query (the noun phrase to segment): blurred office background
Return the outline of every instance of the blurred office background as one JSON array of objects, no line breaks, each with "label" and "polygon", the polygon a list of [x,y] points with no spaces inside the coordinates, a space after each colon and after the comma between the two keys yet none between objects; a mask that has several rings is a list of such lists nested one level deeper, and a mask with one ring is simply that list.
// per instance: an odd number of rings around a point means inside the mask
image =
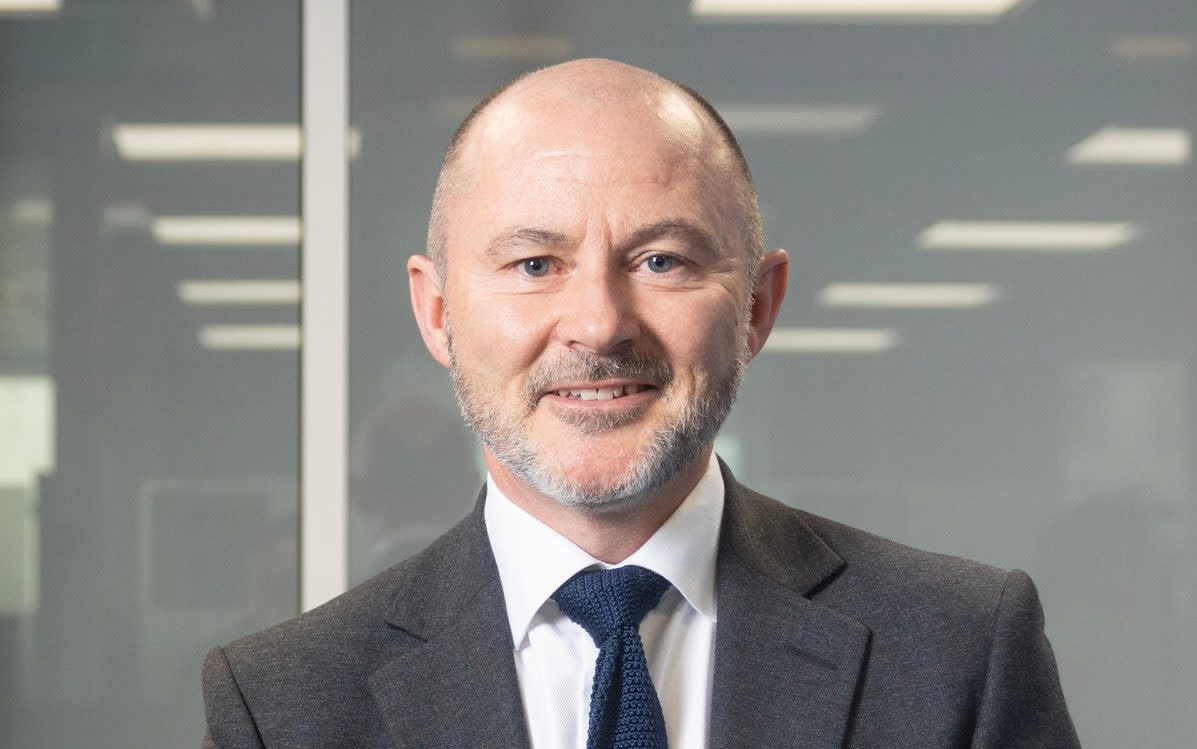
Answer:
[{"label": "blurred office background", "polygon": [[[911,544],[1029,571],[1040,587],[1068,701],[1085,747],[1184,747],[1197,735],[1197,251],[1197,193],[1191,149],[1197,118],[1197,5],[1190,0],[956,0],[927,1],[541,0],[351,0],[348,36],[349,159],[347,420],[348,578],[354,583],[420,549],[470,508],[482,476],[443,372],[426,356],[408,308],[404,259],[422,248],[435,171],[451,130],[479,97],[516,74],[576,56],[611,56],[688,82],[715,102],[740,137],[761,191],[768,243],[792,251],[791,289],[771,346],[754,362],[718,449],[747,483],[786,502]],[[196,747],[203,730],[198,668],[210,646],[295,615],[299,608],[300,409],[302,4],[285,0],[0,0],[0,747]]]}]

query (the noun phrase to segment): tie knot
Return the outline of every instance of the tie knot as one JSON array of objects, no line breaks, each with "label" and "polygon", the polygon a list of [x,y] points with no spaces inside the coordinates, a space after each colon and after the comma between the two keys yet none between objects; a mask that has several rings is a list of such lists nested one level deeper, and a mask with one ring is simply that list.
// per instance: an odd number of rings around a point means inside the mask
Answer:
[{"label": "tie knot", "polygon": [[562,612],[588,632],[599,647],[606,637],[621,627],[630,625],[637,628],[646,613],[657,605],[670,584],[665,578],[643,567],[630,565],[611,569],[584,571],[577,574],[564,583],[552,596]]}]

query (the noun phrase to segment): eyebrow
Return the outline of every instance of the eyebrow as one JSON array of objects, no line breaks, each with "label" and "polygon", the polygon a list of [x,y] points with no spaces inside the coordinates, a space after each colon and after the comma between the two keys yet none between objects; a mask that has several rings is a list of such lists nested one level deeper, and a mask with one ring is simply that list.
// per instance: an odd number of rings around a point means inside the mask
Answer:
[{"label": "eyebrow", "polygon": [[674,218],[653,223],[636,230],[624,245],[626,249],[633,249],[660,239],[674,239],[682,242],[711,259],[720,256],[719,245],[711,233],[686,219]]},{"label": "eyebrow", "polygon": [[546,229],[533,227],[512,227],[503,231],[488,244],[486,251],[488,255],[495,257],[502,257],[504,253],[514,247],[532,246],[537,247],[560,247],[569,244],[569,239],[564,234]]}]

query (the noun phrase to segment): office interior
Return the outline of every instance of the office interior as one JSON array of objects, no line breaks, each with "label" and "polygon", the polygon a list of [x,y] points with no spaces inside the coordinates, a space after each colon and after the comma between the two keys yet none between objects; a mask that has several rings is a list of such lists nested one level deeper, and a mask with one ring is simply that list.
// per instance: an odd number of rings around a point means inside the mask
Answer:
[{"label": "office interior", "polygon": [[[344,581],[352,585],[418,551],[472,508],[484,474],[444,372],[426,354],[409,310],[405,258],[424,249],[427,214],[443,147],[462,116],[490,89],[524,72],[575,57],[612,57],[693,85],[720,109],[742,143],[761,197],[767,244],[791,251],[790,290],[773,338],[751,367],[716,449],[745,483],[784,502],[909,544],[1029,572],[1039,587],[1067,699],[1084,747],[1188,747],[1197,723],[1197,193],[1191,147],[1197,119],[1197,5],[1190,0],[501,0],[329,0],[346,4],[347,179],[345,392],[335,403],[344,417]],[[303,139],[304,3],[284,0],[0,0],[0,747],[195,747],[204,730],[199,667],[209,648],[298,614],[301,602],[300,528],[304,440],[304,332]]]}]

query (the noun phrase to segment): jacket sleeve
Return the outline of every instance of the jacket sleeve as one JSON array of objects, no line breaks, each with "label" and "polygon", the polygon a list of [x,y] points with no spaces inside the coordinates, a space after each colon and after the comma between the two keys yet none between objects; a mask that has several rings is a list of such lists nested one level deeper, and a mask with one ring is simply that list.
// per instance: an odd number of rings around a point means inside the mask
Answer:
[{"label": "jacket sleeve", "polygon": [[241,692],[223,649],[217,646],[207,655],[203,669],[203,690],[207,727],[202,746],[203,749],[264,749],[263,742]]},{"label": "jacket sleeve", "polygon": [[986,677],[980,700],[972,745],[976,749],[1026,747],[1062,749],[1080,748],[1079,742],[1065,703],[1052,650],[1044,632],[1044,617],[1035,586],[1025,572],[1015,570],[1009,573],[997,612]]}]

